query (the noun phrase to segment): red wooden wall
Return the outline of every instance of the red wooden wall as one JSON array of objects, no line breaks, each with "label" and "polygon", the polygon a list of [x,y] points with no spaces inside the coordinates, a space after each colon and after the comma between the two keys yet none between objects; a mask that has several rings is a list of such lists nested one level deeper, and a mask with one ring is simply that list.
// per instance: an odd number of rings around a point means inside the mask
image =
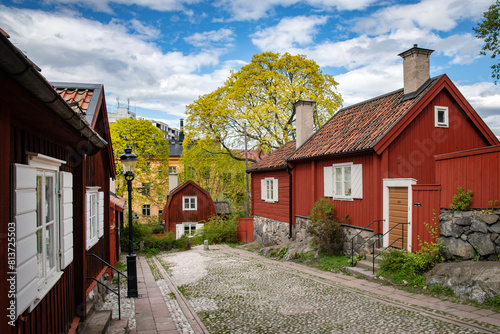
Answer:
[{"label": "red wooden wall", "polygon": [[254,242],[253,241],[253,218],[238,218],[239,227],[238,228],[238,239],[243,242],[248,243]]},{"label": "red wooden wall", "polygon": [[457,187],[462,187],[466,191],[470,189],[473,191],[473,200],[471,204],[471,208],[489,208],[489,201],[500,200],[500,145],[490,147],[442,155],[436,157],[436,173],[437,183],[442,185],[440,204],[442,208],[449,208],[452,202],[453,196],[457,191]]},{"label": "red wooden wall", "polygon": [[[289,176],[285,169],[281,170],[274,170],[252,173],[252,183],[251,187],[252,199],[252,214],[284,222],[289,222]],[[274,203],[265,202],[265,201],[261,199],[261,180],[269,177],[278,179],[278,201]]]},{"label": "red wooden wall", "polygon": [[421,249],[420,245],[424,242],[434,242],[433,235],[426,226],[427,223],[430,228],[435,228],[438,232],[440,208],[440,199],[441,185],[413,185],[412,188],[413,207],[412,214],[412,251],[417,251]]},{"label": "red wooden wall", "polygon": [[[473,125],[447,91],[443,89],[404,130],[389,147],[389,178],[415,178],[419,184],[436,184],[434,155],[482,147],[488,145],[487,141]],[[434,106],[447,106],[449,111],[449,128],[435,128]]]},{"label": "red wooden wall", "polygon": [[[184,184],[179,186],[169,197],[167,204],[167,222],[166,227],[167,231],[175,231],[176,227],[176,224],[184,222],[198,222],[206,220],[216,214],[214,205],[211,196],[204,190],[198,186],[192,181],[187,181]],[[197,196],[197,210],[189,211],[183,211],[183,196]]]}]

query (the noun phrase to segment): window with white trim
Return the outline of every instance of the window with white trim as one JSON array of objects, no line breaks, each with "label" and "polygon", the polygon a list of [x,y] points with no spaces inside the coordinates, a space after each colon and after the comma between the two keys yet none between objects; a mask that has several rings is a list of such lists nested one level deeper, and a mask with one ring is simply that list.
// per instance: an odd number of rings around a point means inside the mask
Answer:
[{"label": "window with white trim", "polygon": [[278,179],[272,178],[265,178],[261,180],[261,198],[263,201],[273,203],[278,202]]},{"label": "window with white trim", "polygon": [[193,211],[197,210],[197,197],[195,196],[183,196],[183,211]]},{"label": "window with white trim", "polygon": [[189,235],[196,231],[196,229],[197,223],[183,223],[184,229],[184,234]]},{"label": "window with white trim", "polygon": [[73,201],[72,174],[67,172],[58,172],[60,167],[66,161],[35,153],[28,153],[29,158],[28,165],[18,164],[12,164],[13,189],[13,222],[8,225],[14,225],[16,230],[16,261],[15,270],[18,278],[16,289],[16,317],[27,310],[31,311],[59,280],[65,268],[73,261]]},{"label": "window with white trim", "polygon": [[88,250],[95,245],[104,234],[104,194],[102,191],[98,191],[101,187],[87,187],[86,198],[86,249]]},{"label": "window with white trim", "polygon": [[435,127],[449,128],[449,122],[448,107],[442,106],[436,106],[434,107],[435,115]]},{"label": "window with white trim", "polygon": [[331,166],[324,167],[324,197],[331,197],[334,199],[343,200],[362,199],[362,165],[350,163],[342,163],[340,164],[334,164]]}]

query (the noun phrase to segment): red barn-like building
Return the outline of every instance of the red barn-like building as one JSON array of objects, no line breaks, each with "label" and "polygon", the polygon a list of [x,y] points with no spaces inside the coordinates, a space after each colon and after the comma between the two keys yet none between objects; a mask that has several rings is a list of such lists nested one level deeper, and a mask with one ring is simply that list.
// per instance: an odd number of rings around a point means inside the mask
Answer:
[{"label": "red barn-like building", "polygon": [[203,222],[216,214],[215,206],[209,193],[193,181],[189,180],[184,182],[172,190],[168,196],[167,202],[162,215],[161,220],[165,222],[165,231],[175,231],[176,238],[180,238],[183,234],[193,232],[203,226]]},{"label": "red barn-like building", "polygon": [[[404,234],[404,242],[392,245],[417,250],[417,233],[421,228],[412,222],[413,205],[412,196],[412,186],[436,184],[435,155],[496,145],[500,142],[446,75],[429,78],[429,55],[433,52],[416,46],[399,55],[403,58],[404,74],[404,88],[340,110],[321,128],[313,135],[312,122],[314,103],[301,101],[296,104],[297,120],[297,140],[295,144],[289,143],[248,169],[252,176],[252,213],[260,231],[254,230],[254,240],[266,239],[265,233],[274,233],[285,230],[284,223],[290,227],[300,221],[305,221],[315,201],[322,197],[330,198],[339,216],[350,215],[349,224],[354,228],[366,228],[373,220],[383,220],[379,231],[377,224],[370,226],[378,234],[395,228],[384,237],[384,247],[389,245]],[[265,226],[276,226],[270,229]]]}]

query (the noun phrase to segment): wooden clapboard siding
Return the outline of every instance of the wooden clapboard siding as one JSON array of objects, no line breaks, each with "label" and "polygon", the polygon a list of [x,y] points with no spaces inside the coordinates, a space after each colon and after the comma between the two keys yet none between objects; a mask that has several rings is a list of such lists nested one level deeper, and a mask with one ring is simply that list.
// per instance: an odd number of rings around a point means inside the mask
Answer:
[{"label": "wooden clapboard siding", "polygon": [[[441,185],[412,185],[412,197],[414,205],[412,211],[412,251],[417,251],[421,249],[420,244],[427,242],[436,242],[435,237],[439,237],[439,227],[440,200]],[[431,230],[429,230],[434,228],[438,234],[435,235],[431,234]]]},{"label": "wooden clapboard siding", "polygon": [[[279,170],[272,170],[256,173],[252,177],[251,192],[253,195],[251,199],[252,201],[252,211],[254,215],[261,216],[284,222],[289,222],[289,177],[285,169]],[[266,178],[273,178],[278,180],[278,201],[273,203],[267,202],[261,199],[261,180]]]}]

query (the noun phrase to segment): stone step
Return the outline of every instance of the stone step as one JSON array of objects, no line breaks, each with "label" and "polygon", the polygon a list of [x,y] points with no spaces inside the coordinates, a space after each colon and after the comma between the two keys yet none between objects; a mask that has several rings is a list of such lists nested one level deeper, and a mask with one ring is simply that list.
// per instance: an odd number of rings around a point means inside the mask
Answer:
[{"label": "stone step", "polygon": [[[367,261],[371,263],[373,262],[373,254],[368,254],[366,255],[365,256],[365,261]],[[377,256],[376,254],[377,257],[375,259],[375,263],[376,265],[380,263],[381,259],[381,256],[379,255]]]},{"label": "stone step", "polygon": [[121,320],[113,319],[111,321],[107,331],[107,334],[128,334],[130,330],[129,329],[129,321],[128,317],[122,317],[122,319]]},{"label": "stone step", "polygon": [[349,273],[357,277],[357,276],[361,276],[366,279],[369,280],[374,280],[376,279],[376,275],[373,275],[372,270],[365,270],[364,268],[356,267],[346,267],[345,270]]},{"label": "stone step", "polygon": [[106,334],[111,320],[112,312],[111,310],[99,310],[101,311],[96,311],[86,320],[84,330],[80,333],[85,334]]},{"label": "stone step", "polygon": [[[373,265],[372,266],[372,261],[363,260],[356,262],[356,267],[358,267],[364,270],[368,270],[372,271]],[[376,262],[375,267],[375,272],[379,269],[379,265],[378,267]]]}]

